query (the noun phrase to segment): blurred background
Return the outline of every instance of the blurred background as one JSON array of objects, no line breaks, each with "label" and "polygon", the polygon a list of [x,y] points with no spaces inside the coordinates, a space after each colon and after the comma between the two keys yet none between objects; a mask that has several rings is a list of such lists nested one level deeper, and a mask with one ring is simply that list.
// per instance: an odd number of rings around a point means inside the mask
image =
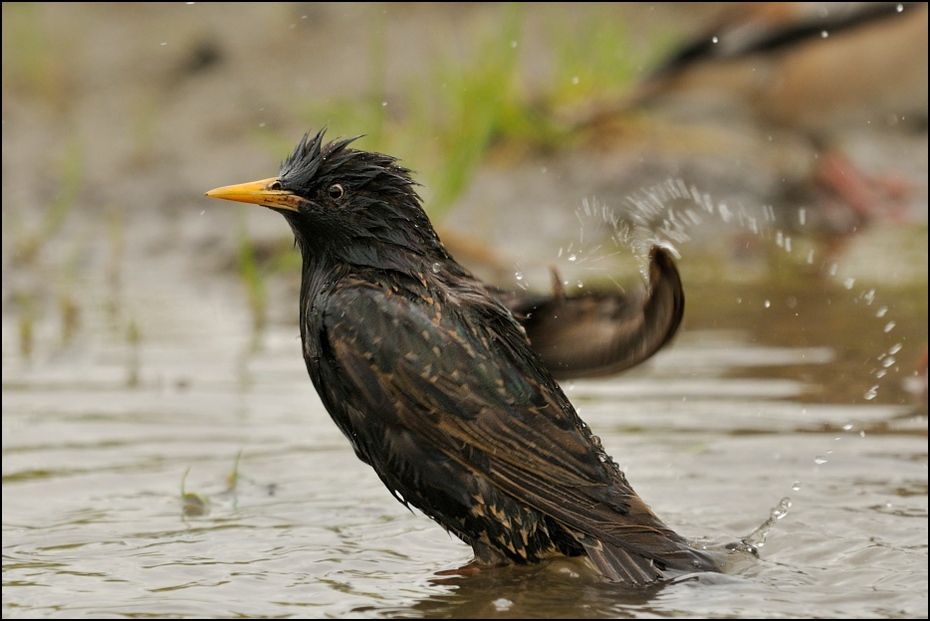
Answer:
[{"label": "blurred background", "polygon": [[[515,616],[557,611],[569,616],[702,615],[927,616],[927,3],[107,3],[3,3],[2,230],[4,616],[158,615]],[[553,265],[571,291],[641,287],[645,250],[657,241],[675,248],[688,302],[682,332],[669,349],[623,377],[565,387],[641,493],[665,520],[697,537],[728,541],[753,531],[786,494],[796,507],[749,585],[736,580],[711,601],[686,586],[631,600],[594,585],[564,590],[564,571],[450,585],[428,582],[431,573],[467,562],[467,551],[422,516],[412,516],[391,500],[326,417],[303,370],[296,325],[299,264],[291,233],[277,214],[203,198],[214,187],[271,176],[302,135],[324,126],[331,138],[361,135],[359,146],[395,155],[416,172],[424,205],[453,255],[484,278],[500,286],[547,291]],[[882,599],[847,597],[847,591],[881,592]]]}]

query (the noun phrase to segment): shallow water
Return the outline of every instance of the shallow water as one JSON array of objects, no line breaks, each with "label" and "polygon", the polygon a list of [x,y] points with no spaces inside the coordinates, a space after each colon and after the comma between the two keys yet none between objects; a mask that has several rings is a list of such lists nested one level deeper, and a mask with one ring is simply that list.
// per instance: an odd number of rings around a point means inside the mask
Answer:
[{"label": "shallow water", "polygon": [[[699,278],[702,268],[685,254],[681,263],[688,302],[684,327],[674,344],[644,366],[614,379],[565,383],[569,395],[638,491],[665,521],[682,534],[711,545],[746,538],[785,497],[791,508],[769,531],[757,561],[743,561],[727,575],[694,575],[639,593],[599,582],[573,561],[472,575],[438,575],[466,564],[470,550],[424,516],[406,511],[355,456],[321,407],[301,361],[291,291],[280,297],[281,319],[254,335],[241,290],[233,279],[210,285],[183,273],[186,264],[166,256],[147,268],[148,280],[128,278],[119,305],[133,307],[146,331],[137,341],[110,327],[104,307],[85,318],[83,332],[64,346],[51,326],[39,322],[31,353],[25,356],[14,316],[3,314],[3,617],[209,616],[344,617],[834,617],[925,617],[927,613],[927,416],[906,388],[926,336],[926,277],[871,287],[863,276],[851,288],[843,278],[781,278],[769,273],[750,281]],[[79,290],[103,298],[96,282],[80,282]]]}]

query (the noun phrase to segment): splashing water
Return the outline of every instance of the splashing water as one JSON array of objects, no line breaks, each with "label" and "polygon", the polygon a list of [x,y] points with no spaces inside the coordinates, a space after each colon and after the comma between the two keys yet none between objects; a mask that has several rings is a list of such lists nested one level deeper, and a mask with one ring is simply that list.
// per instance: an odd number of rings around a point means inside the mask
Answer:
[{"label": "splashing water", "polygon": [[792,500],[788,497],[783,497],[777,505],[771,509],[769,517],[757,528],[751,533],[739,542],[729,546],[731,549],[740,550],[756,555],[759,548],[764,547],[766,538],[776,523],[785,517],[788,513],[792,505]]},{"label": "splashing water", "polygon": [[[670,178],[663,182],[634,192],[622,199],[619,210],[595,200],[585,199],[575,213],[580,225],[579,241],[559,250],[559,258],[593,271],[599,271],[609,277],[616,266],[606,260],[631,251],[644,278],[648,278],[648,255],[652,246],[661,246],[680,259],[678,247],[692,241],[689,231],[712,218],[769,241],[789,255],[798,247],[787,232],[776,226],[777,216],[773,205],[761,205],[754,209],[741,204],[734,206],[714,201],[711,195],[679,178]],[[841,274],[840,265],[822,258],[818,269],[837,280],[843,288],[854,293],[851,303],[863,303],[869,307],[876,302],[877,296],[874,287],[856,291],[857,281],[853,276]],[[868,401],[875,399],[883,378],[888,376],[889,367],[896,363],[892,356],[901,346],[897,343],[865,362],[871,362],[869,388],[863,398]],[[883,305],[876,313],[876,319],[882,320],[876,327],[876,333],[890,334],[896,325],[887,315],[889,310]],[[814,266],[818,263],[815,249],[805,249],[807,265]],[[601,243],[586,244],[586,239],[602,239],[606,237],[614,248],[609,250]],[[803,226],[807,219],[806,208],[799,208],[798,216]]]},{"label": "splashing water", "polygon": [[[892,341],[895,324],[875,288],[863,286],[854,276],[845,274],[837,262],[818,255],[821,251],[804,244],[794,244],[791,235],[777,227],[774,207],[765,205],[753,210],[741,205],[718,204],[707,194],[679,179],[669,179],[664,183],[638,191],[624,198],[616,209],[595,200],[584,200],[576,212],[580,227],[580,239],[559,250],[559,259],[581,268],[595,270],[601,266],[607,275],[616,270],[615,256],[631,254],[637,260],[644,278],[648,277],[648,256],[652,246],[660,245],[680,260],[679,248],[692,241],[693,229],[713,219],[768,241],[788,255],[796,252],[805,262],[836,282],[838,290],[847,292],[849,303],[871,307],[876,336],[889,335],[887,346],[878,345],[879,352],[865,361],[861,403],[874,403],[882,383],[897,364],[902,346],[899,338]],[[775,525],[787,515],[793,503],[789,497],[784,497],[771,510],[768,519],[747,536],[727,547],[757,556]],[[832,449],[811,455],[815,465],[825,468],[834,453]],[[865,432],[851,424],[843,427],[845,433],[864,438]],[[801,491],[801,482],[793,481],[790,488],[795,492]],[[808,219],[805,210],[799,214],[802,223]]]}]

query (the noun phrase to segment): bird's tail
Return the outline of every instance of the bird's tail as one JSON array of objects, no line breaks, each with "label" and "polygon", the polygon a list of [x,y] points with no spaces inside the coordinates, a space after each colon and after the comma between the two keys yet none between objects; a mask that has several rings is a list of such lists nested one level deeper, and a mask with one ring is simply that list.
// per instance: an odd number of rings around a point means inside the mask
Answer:
[{"label": "bird's tail", "polygon": [[720,565],[709,552],[695,549],[685,543],[669,539],[663,542],[663,551],[655,554],[597,539],[587,535],[579,538],[590,560],[607,579],[632,586],[644,586],[670,577],[668,573],[717,572],[721,571]]}]

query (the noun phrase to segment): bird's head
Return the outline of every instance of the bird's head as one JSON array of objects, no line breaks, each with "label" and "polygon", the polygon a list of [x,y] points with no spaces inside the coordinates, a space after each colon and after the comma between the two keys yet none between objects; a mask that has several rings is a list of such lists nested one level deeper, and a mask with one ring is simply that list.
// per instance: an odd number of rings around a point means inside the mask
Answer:
[{"label": "bird's head", "polygon": [[399,165],[395,157],[349,148],[354,138],[324,143],[322,130],[314,135],[306,134],[289,157],[282,163],[278,176],[253,182],[217,188],[206,193],[210,197],[261,205],[279,212],[286,218],[293,229],[298,246],[306,259],[328,257],[337,261],[380,267],[390,267],[405,256],[430,258],[437,253],[445,257],[445,252],[430,222],[422,208],[409,170]]}]

